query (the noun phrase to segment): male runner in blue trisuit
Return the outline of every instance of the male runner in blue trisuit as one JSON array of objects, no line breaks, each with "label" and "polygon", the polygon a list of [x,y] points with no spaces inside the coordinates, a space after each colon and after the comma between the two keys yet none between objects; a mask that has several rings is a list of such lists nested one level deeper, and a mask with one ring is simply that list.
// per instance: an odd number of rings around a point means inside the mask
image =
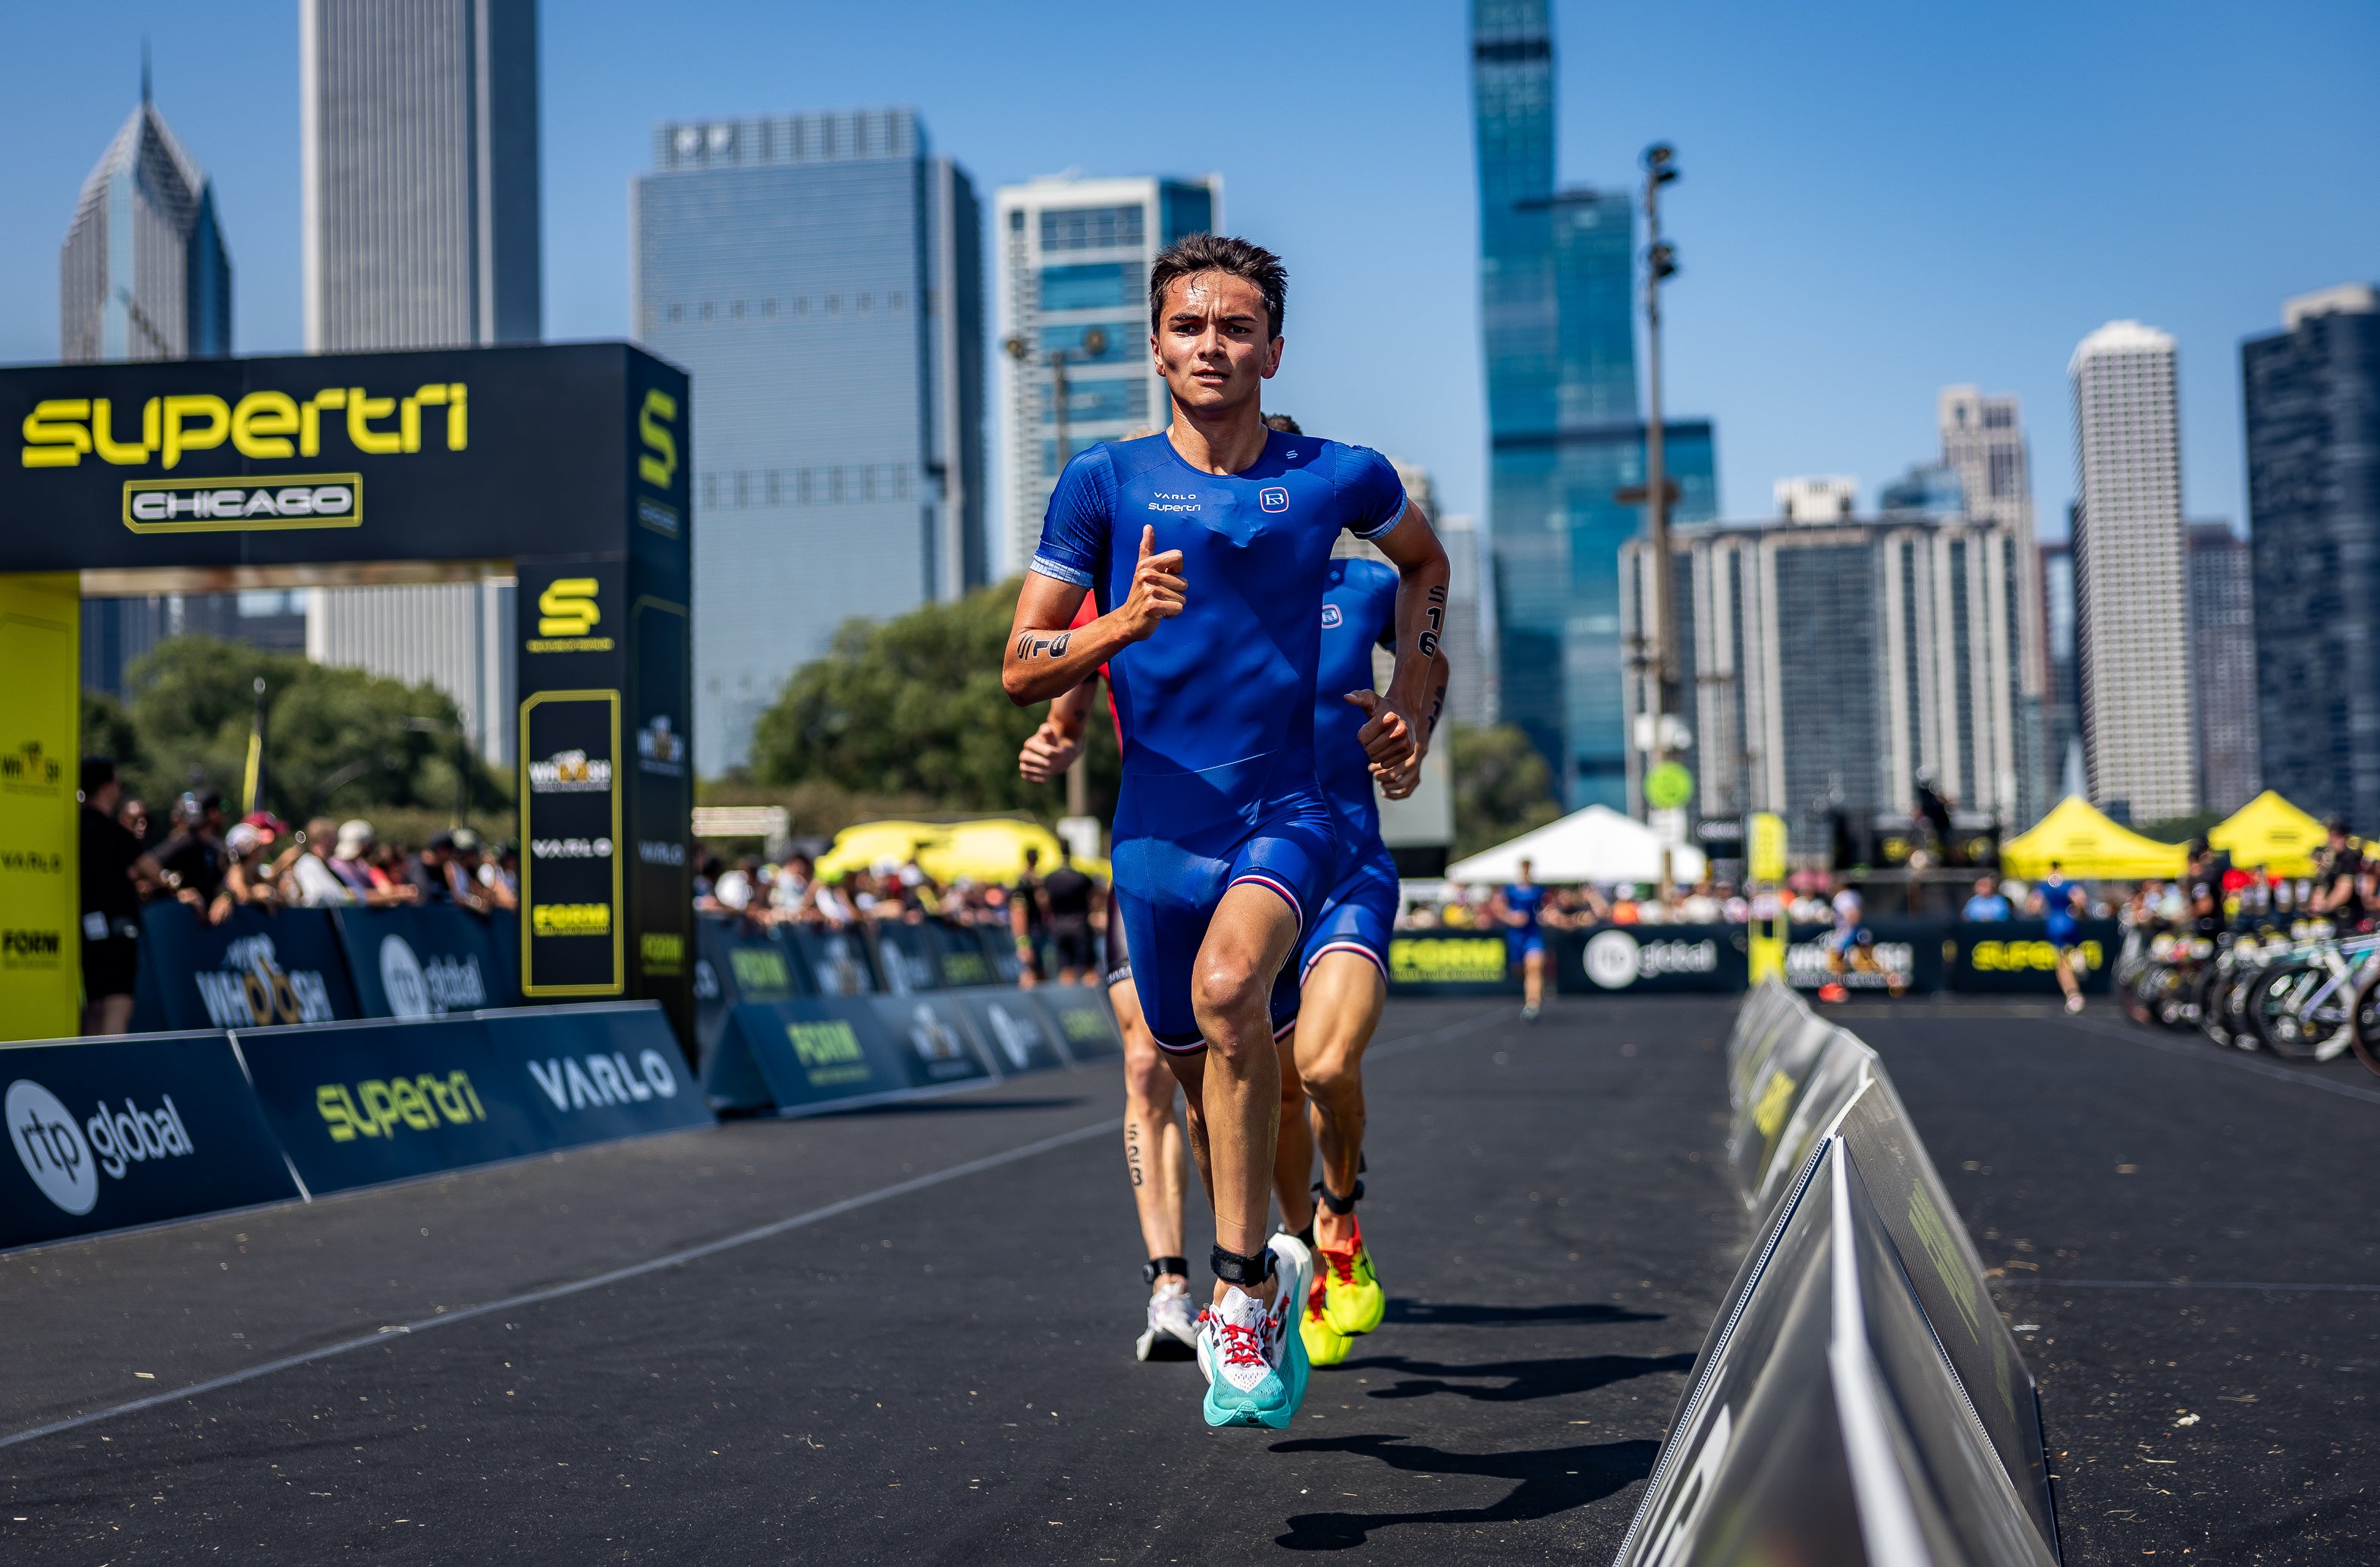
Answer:
[{"label": "male runner in blue trisuit", "polygon": [[[1201,1108],[1216,1203],[1215,1293],[1199,1341],[1208,1423],[1286,1426],[1303,1395],[1307,1361],[1293,1324],[1312,1269],[1307,1248],[1289,1235],[1266,1241],[1281,1077],[1273,1031],[1295,1014],[1293,953],[1337,876],[1334,821],[1314,776],[1313,714],[1321,602],[1331,543],[1342,528],[1374,539],[1401,573],[1397,672],[1361,738],[1385,785],[1407,788],[1420,762],[1430,655],[1427,589],[1446,586],[1447,558],[1384,459],[1368,451],[1268,431],[1261,422],[1260,384],[1279,369],[1285,273],[1275,256],[1244,241],[1196,234],[1164,250],[1151,269],[1152,350],[1171,394],[1173,419],[1164,436],[1095,446],[1070,462],[1054,492],[1004,650],[1003,687],[1020,704],[1056,698],[1109,662],[1125,743],[1112,863],[1138,991],[1150,1029]],[[1103,612],[1087,628],[1066,629],[1087,590]]]},{"label": "male runner in blue trisuit", "polygon": [[1525,857],[1519,862],[1517,881],[1500,890],[1492,912],[1507,929],[1508,961],[1518,963],[1524,971],[1524,1019],[1534,1023],[1541,1009],[1547,951],[1541,925],[1546,897],[1545,889],[1533,883],[1533,862]]},{"label": "male runner in blue trisuit", "polygon": [[[1378,1327],[1386,1302],[1356,1217],[1366,1118],[1360,1062],[1385,1006],[1389,943],[1400,902],[1396,865],[1380,838],[1374,781],[1357,735],[1375,705],[1372,652],[1377,646],[1394,650],[1400,573],[1374,560],[1343,558],[1332,561],[1321,611],[1322,650],[1316,695],[1315,735],[1318,774],[1339,827],[1339,879],[1305,937],[1298,959],[1303,1002],[1283,1070],[1282,1120],[1276,1162],[1276,1188],[1284,1227],[1296,1231],[1304,1215],[1317,1247],[1316,1279],[1300,1318],[1301,1338],[1313,1365],[1343,1362],[1354,1337]],[[1426,731],[1434,727],[1449,674],[1441,650],[1433,657]],[[1322,1180],[1308,1186],[1317,1142],[1322,1156]],[[1442,605],[1432,603],[1431,629],[1442,626]]]}]

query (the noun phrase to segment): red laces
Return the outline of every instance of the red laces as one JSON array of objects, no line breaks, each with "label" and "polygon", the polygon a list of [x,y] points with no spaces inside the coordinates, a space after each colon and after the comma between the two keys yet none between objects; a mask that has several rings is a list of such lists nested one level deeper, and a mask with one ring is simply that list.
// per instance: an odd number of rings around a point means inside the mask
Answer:
[{"label": "red laces", "polygon": [[1218,1330],[1225,1365],[1230,1366],[1253,1366],[1264,1364],[1261,1333],[1257,1329],[1219,1322]]},{"label": "red laces", "polygon": [[1322,1250],[1321,1254],[1342,1284],[1352,1284],[1354,1277],[1354,1266],[1358,1254],[1357,1248],[1352,1247],[1343,1252]]}]

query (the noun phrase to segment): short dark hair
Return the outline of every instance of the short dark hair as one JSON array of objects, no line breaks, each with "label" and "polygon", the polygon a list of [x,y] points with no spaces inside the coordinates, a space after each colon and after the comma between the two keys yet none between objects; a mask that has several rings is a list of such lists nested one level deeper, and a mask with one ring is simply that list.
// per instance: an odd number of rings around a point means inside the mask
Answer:
[{"label": "short dark hair", "polygon": [[1303,431],[1293,417],[1284,413],[1275,413],[1265,416],[1263,423],[1273,431],[1302,436]]},{"label": "short dark hair", "polygon": [[118,772],[115,761],[105,756],[95,755],[83,758],[79,768],[79,789],[86,796],[118,780]]},{"label": "short dark hair", "polygon": [[1268,338],[1280,337],[1285,310],[1287,272],[1277,254],[1244,239],[1202,233],[1188,235],[1161,250],[1151,268],[1149,298],[1152,334],[1160,329],[1171,284],[1184,277],[1206,272],[1219,272],[1252,283],[1261,293],[1269,317]]}]

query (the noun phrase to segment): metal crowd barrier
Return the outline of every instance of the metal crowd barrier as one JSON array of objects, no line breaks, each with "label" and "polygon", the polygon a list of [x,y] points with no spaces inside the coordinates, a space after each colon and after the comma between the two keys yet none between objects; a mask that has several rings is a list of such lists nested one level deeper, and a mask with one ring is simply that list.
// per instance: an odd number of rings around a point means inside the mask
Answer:
[{"label": "metal crowd barrier", "polygon": [[1614,1567],[1772,1561],[2021,1564],[2055,1564],[2060,1549],[2034,1381],[1984,1282],[1981,1261],[1876,1053],[1846,1030],[1820,1020],[1791,989],[1772,979],[1746,999],[1730,1039],[1730,1162],[1761,1230],[1711,1328]]}]

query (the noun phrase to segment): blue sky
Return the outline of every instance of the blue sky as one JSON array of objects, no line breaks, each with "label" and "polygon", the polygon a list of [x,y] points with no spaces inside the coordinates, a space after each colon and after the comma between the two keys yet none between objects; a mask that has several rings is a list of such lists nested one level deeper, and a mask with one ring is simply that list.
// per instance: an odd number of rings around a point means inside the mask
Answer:
[{"label": "blue sky", "polygon": [[[2237,343],[2277,325],[2284,296],[2380,273],[2380,8],[2363,0],[2048,4],[1626,6],[1557,0],[1562,177],[1574,184],[1628,179],[1645,142],[1677,142],[1685,172],[1669,209],[1685,270],[1670,293],[1671,411],[1716,419],[1726,511],[1763,516],[1779,475],[1849,471],[1874,487],[1934,450],[1934,393],[1957,381],[2023,396],[2046,530],[2061,531],[2072,465],[2063,370],[2075,341],[2108,318],[2136,316],[2180,337],[2187,504],[2193,516],[2242,515]],[[547,334],[616,337],[626,331],[625,190],[662,117],[910,103],[983,188],[1045,172],[1222,172],[1230,225],[1282,250],[1293,272],[1287,363],[1271,402],[1317,429],[1423,462],[1438,475],[1446,509],[1482,510],[1484,425],[1475,325],[1475,214],[1463,6],[1395,0],[1257,9],[1100,5],[669,6],[548,2],[541,10]],[[160,107],[215,180],[236,267],[237,347],[260,353],[300,346],[295,3],[7,6],[0,45],[0,362],[55,357],[56,250],[81,180],[136,99],[139,37],[152,36]]]}]

